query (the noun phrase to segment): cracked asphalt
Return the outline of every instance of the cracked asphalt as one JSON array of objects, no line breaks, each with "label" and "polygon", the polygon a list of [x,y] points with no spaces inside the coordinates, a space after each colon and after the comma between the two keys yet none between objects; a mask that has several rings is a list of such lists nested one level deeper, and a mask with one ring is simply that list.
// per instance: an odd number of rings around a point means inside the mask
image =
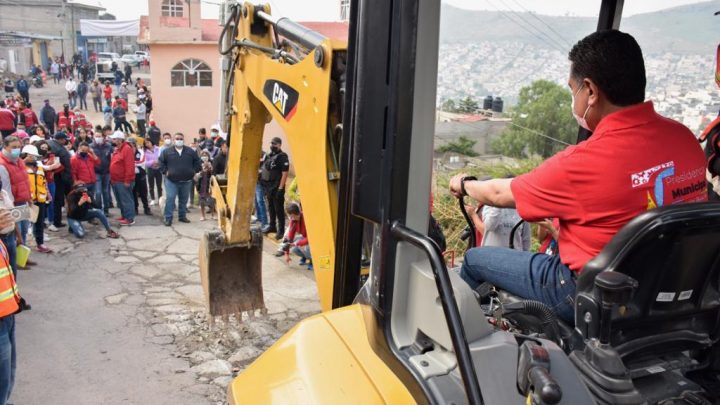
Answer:
[{"label": "cracked asphalt", "polygon": [[[32,310],[18,315],[16,330],[18,357],[17,377],[11,400],[14,404],[224,404],[228,382],[299,320],[320,311],[313,272],[271,256],[276,246],[266,238],[263,256],[263,280],[267,314],[241,319],[216,320],[212,326],[205,312],[197,258],[198,244],[203,232],[217,226],[216,221],[199,222],[199,209],[190,210],[188,217],[193,223],[162,226],[157,205],[152,216],[139,215],[133,227],[117,228],[118,209],[112,209],[111,225],[120,233],[121,239],[105,239],[105,231],[98,225],[85,225],[88,232],[84,240],[78,240],[63,228],[57,233],[48,232],[53,255],[34,252],[30,258],[38,263],[27,271],[20,270],[18,278],[21,293],[32,306]],[[59,86],[39,90],[54,100],[63,98]],[[34,248],[34,241],[28,237],[28,243]]]}]

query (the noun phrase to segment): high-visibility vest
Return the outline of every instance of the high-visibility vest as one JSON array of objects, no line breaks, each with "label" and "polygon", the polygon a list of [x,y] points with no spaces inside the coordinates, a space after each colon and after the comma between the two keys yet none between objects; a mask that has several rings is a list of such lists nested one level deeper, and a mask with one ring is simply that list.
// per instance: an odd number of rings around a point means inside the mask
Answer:
[{"label": "high-visibility vest", "polygon": [[29,179],[31,195],[33,201],[37,203],[43,203],[47,202],[48,192],[46,177],[43,168],[39,166],[34,167],[27,165],[27,172]]},{"label": "high-visibility vest", "polygon": [[20,297],[9,260],[7,249],[4,244],[0,240],[0,318],[14,314],[20,310]]}]

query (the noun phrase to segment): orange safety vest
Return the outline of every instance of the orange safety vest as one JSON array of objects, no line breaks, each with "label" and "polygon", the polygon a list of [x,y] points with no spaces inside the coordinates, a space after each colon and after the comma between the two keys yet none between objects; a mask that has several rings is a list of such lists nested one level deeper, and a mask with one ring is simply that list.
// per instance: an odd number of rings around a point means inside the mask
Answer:
[{"label": "orange safety vest", "polygon": [[19,311],[21,298],[18,292],[18,288],[16,284],[10,263],[7,250],[4,244],[0,240],[0,318],[15,314]]}]

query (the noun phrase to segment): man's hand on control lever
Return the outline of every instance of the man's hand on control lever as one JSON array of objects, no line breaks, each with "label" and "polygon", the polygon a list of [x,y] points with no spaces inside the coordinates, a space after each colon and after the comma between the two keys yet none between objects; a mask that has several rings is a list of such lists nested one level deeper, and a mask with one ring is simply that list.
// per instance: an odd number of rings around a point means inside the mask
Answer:
[{"label": "man's hand on control lever", "polygon": [[476,200],[479,204],[502,208],[515,208],[515,201],[510,186],[513,179],[494,179],[483,181],[465,179],[468,175],[464,173],[460,173],[451,178],[449,185],[450,193],[455,197],[460,198],[466,195]]}]

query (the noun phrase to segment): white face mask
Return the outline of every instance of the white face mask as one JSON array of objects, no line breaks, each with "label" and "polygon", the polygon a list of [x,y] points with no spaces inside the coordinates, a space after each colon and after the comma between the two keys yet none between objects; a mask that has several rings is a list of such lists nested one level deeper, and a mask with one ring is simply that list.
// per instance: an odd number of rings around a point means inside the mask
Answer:
[{"label": "white face mask", "polygon": [[575,118],[579,126],[587,130],[590,130],[586,119],[586,116],[590,107],[589,103],[582,117],[578,116],[575,112],[575,97],[584,86],[584,82],[578,89],[572,97],[571,109],[573,117]]},{"label": "white face mask", "polygon": [[96,143],[98,144],[102,144],[104,142],[104,138],[100,137],[96,137],[94,138]]},{"label": "white face mask", "polygon": [[184,141],[182,140],[175,140],[174,143],[176,148],[182,148],[184,144]]},{"label": "white face mask", "polygon": [[164,145],[166,146],[170,146],[172,143],[171,139],[165,139],[164,141]]}]

